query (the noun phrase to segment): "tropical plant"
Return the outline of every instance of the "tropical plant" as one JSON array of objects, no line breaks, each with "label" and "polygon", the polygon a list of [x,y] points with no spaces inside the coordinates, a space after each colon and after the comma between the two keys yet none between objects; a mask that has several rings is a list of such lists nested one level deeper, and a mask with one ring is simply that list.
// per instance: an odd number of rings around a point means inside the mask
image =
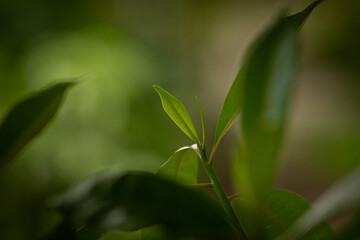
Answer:
[{"label": "tropical plant", "polygon": [[[116,233],[105,234],[111,230],[136,231],[127,235],[118,235],[119,239],[354,239],[360,238],[359,213],[355,220],[340,233],[335,233],[326,220],[333,219],[341,213],[360,208],[360,168],[339,181],[317,200],[314,208],[296,193],[271,187],[275,172],[279,150],[281,146],[294,77],[299,56],[299,31],[310,13],[322,1],[315,1],[304,10],[294,15],[287,17],[280,16],[271,27],[257,39],[251,48],[245,61],[231,87],[225,99],[216,128],[212,151],[207,151],[205,126],[203,112],[198,100],[202,125],[202,141],[184,105],[175,97],[159,86],[154,86],[161,99],[164,110],[174,122],[195,144],[180,148],[163,164],[156,174],[144,172],[106,172],[89,177],[52,199],[51,217],[57,216],[55,223],[46,227],[50,230],[42,237],[49,239],[116,239]],[[63,82],[50,87],[21,101],[7,114],[0,127],[0,163],[3,168],[15,158],[31,139],[41,131],[58,110],[66,91],[75,82]],[[212,167],[219,144],[240,112],[242,139],[237,179],[241,192],[232,196],[227,196]],[[209,183],[198,183],[198,167],[203,167],[210,181]]]}]

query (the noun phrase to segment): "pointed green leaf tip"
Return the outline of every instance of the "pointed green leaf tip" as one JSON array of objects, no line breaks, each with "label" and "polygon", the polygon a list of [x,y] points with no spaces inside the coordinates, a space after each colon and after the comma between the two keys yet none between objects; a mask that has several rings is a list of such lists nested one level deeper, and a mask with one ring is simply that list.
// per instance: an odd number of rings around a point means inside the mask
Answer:
[{"label": "pointed green leaf tip", "polygon": [[18,154],[26,145],[29,141],[41,132],[41,131],[49,122],[54,116],[61,104],[65,93],[68,88],[74,84],[74,82],[62,82],[49,87],[23,100],[10,110],[4,119],[0,127],[0,166],[5,165],[18,155]]},{"label": "pointed green leaf tip", "polygon": [[195,128],[193,123],[186,109],[182,103],[175,97],[160,87],[156,85],[153,85],[154,89],[156,90],[160,97],[162,102],[162,105],[165,111],[168,115],[181,130],[192,140],[197,144],[201,146],[198,135]]},{"label": "pointed green leaf tip", "polygon": [[[210,157],[210,161],[212,161],[217,148],[221,140],[232,124],[235,119],[243,109],[243,95],[244,83],[248,78],[247,68],[248,69],[247,65],[251,64],[255,61],[250,58],[256,58],[250,54],[244,65],[242,66],[237,75],[226,97],[220,114],[215,133],[214,144]],[[294,29],[300,30],[305,21],[309,15],[316,6],[324,0],[319,0],[314,2],[302,11],[296,14],[287,17],[278,22],[278,26],[286,25]],[[261,47],[259,43],[263,37],[262,35],[257,42],[252,46],[251,52],[252,53]],[[277,26],[272,31],[276,30]],[[263,54],[262,52],[257,54]]]}]

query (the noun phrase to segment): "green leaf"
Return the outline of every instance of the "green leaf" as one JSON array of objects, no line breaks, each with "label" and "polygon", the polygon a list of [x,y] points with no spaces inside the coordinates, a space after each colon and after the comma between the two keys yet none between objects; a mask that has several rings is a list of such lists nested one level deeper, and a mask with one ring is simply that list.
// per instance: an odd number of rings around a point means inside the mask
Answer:
[{"label": "green leaf", "polygon": [[41,131],[49,122],[54,116],[61,104],[65,93],[68,88],[74,84],[74,82],[63,82],[49,87],[26,98],[13,107],[4,119],[0,127],[0,165],[6,164],[16,157],[19,152],[24,148],[29,141],[41,132]]},{"label": "green leaf", "polygon": [[267,31],[263,34],[255,44],[238,76],[241,83],[234,83],[238,93],[232,95],[237,95],[242,108],[241,123],[243,150],[242,148],[240,163],[241,186],[242,190],[252,195],[258,195],[261,187],[268,186],[272,183],[275,174],[276,164],[282,141],[288,108],[298,61],[298,51],[299,47],[298,34],[297,30],[302,22],[311,11],[306,10],[301,13],[302,19],[290,17],[280,19]]},{"label": "green leaf", "polygon": [[152,226],[142,229],[141,232],[141,240],[166,240],[170,239],[175,240],[192,240],[195,238],[189,237],[179,237],[179,238],[172,235],[170,235],[159,225],[154,225],[156,226]]},{"label": "green leaf", "polygon": [[156,174],[158,176],[164,177],[175,182],[179,184],[186,185],[196,184],[198,175],[198,159],[199,151],[197,148],[196,144],[189,147],[184,147],[177,150],[160,168]]},{"label": "green leaf", "polygon": [[224,212],[220,205],[207,194],[200,190],[183,187],[174,183],[158,177],[152,174],[140,172],[135,172],[124,174],[107,174],[101,177],[97,176],[88,179],[75,186],[59,197],[56,202],[56,206],[62,214],[65,221],[69,223],[74,229],[88,225],[109,230],[114,229],[129,231],[134,231],[149,226],[158,224],[163,226],[166,230],[174,236],[197,236],[214,237],[215,239],[221,235],[231,238],[233,234]]},{"label": "green leaf", "polygon": [[214,155],[221,140],[225,134],[231,126],[233,122],[239,114],[241,110],[242,105],[242,101],[241,97],[242,93],[242,87],[244,79],[243,80],[244,71],[244,67],[242,67],[239,72],[230,89],[226,97],[220,114],[215,133],[214,145],[213,146],[210,157],[210,162],[214,159]]},{"label": "green leaf", "polygon": [[299,29],[301,29],[301,28],[306,21],[310,14],[317,5],[324,1],[325,0],[317,0],[312,3],[306,8],[302,11],[296,14],[289,16],[283,20],[289,24],[290,24]]},{"label": "green leaf", "polygon": [[192,140],[197,144],[201,146],[196,130],[190,117],[186,109],[182,103],[175,97],[160,87],[155,85],[154,84],[154,88],[158,93],[161,99],[163,108],[168,115],[183,132]]},{"label": "green leaf", "polygon": [[[311,208],[310,204],[298,195],[289,191],[273,188],[266,188],[261,203],[252,200],[244,196],[238,195],[232,198],[232,204],[240,222],[250,239],[259,239],[266,240],[275,239],[283,234],[287,240],[292,238],[286,238],[290,226],[306,211]],[[302,240],[323,239],[329,240],[334,238],[335,234],[331,228],[327,223],[323,222],[302,238]]]},{"label": "green leaf", "polygon": [[202,144],[202,148],[205,149],[206,143],[206,135],[205,124],[203,112],[202,108],[199,101],[197,97],[195,97],[198,104],[199,109],[201,118],[202,130],[202,140],[203,140]]},{"label": "green leaf", "polygon": [[169,238],[163,228],[159,225],[156,225],[141,229],[141,239],[144,240],[165,240]]},{"label": "green leaf", "polygon": [[[217,148],[221,140],[241,111],[248,107],[252,108],[252,104],[256,105],[263,104],[267,94],[270,104],[265,112],[271,119],[280,121],[284,114],[286,106],[286,101],[288,97],[288,92],[290,88],[289,82],[292,78],[294,73],[294,67],[296,63],[297,54],[295,48],[297,44],[296,35],[292,30],[299,30],[311,12],[322,0],[318,0],[311,4],[303,11],[280,20],[274,27],[260,37],[256,43],[252,46],[249,56],[238,73],[226,97],[220,114],[215,133],[214,144],[209,161],[212,161]],[[245,82],[250,83],[255,88],[259,88],[248,93],[250,87],[247,83],[245,89]],[[245,92],[250,98],[245,96]],[[293,38],[286,40],[284,38]],[[289,51],[287,55],[285,51]],[[255,103],[251,102],[255,99]],[[282,49],[281,44],[284,44]]]},{"label": "green leaf", "polygon": [[317,224],[321,221],[325,219],[330,220],[335,218],[340,215],[350,211],[353,211],[360,208],[360,167],[359,167],[341,179],[332,186],[314,202],[314,209],[309,209],[299,220],[294,228],[294,235],[297,236],[301,235]]},{"label": "green leaf", "polygon": [[105,234],[100,238],[97,239],[102,240],[142,240],[140,231],[130,232],[125,232],[117,230],[113,230]]}]

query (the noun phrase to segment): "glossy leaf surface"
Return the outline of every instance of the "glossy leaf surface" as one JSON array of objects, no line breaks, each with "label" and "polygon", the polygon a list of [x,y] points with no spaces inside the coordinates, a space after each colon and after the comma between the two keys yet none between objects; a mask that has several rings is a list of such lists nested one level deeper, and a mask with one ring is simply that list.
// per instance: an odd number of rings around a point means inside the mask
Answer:
[{"label": "glossy leaf surface", "polygon": [[[250,239],[275,239],[283,234],[286,238],[288,230],[295,221],[306,211],[310,208],[310,204],[298,195],[289,191],[273,188],[266,188],[261,204],[240,195],[232,198],[232,204],[241,223],[248,235]],[[319,239],[333,239],[336,235],[327,223],[322,223],[300,239],[306,240]]]},{"label": "glossy leaf surface", "polygon": [[63,82],[47,88],[26,98],[13,107],[4,119],[0,127],[0,165],[8,164],[26,145],[30,140],[40,133],[43,128],[48,124],[58,110],[62,102],[65,93],[68,88],[74,84],[73,82]]},{"label": "glossy leaf surface", "polygon": [[198,175],[198,150],[195,144],[189,147],[185,147],[181,148],[174,153],[161,167],[156,174],[157,175],[166,178],[175,182],[179,184],[185,185],[196,184]]},{"label": "glossy leaf surface", "polygon": [[97,177],[85,180],[59,197],[57,201],[57,206],[68,223],[75,228],[86,225],[107,229],[117,229],[129,231],[137,230],[148,226],[160,224],[169,232],[175,236],[185,236],[189,235],[202,236],[213,238],[224,236],[231,238],[232,234],[224,212],[219,204],[209,196],[200,190],[187,188],[183,187],[171,182],[155,176],[156,175],[140,172],[134,172],[132,173],[107,175],[101,178]]},{"label": "glossy leaf surface", "polygon": [[199,139],[197,132],[191,119],[184,105],[175,97],[160,87],[155,85],[154,84],[154,88],[158,93],[161,99],[163,108],[168,115],[183,132],[191,139],[197,144],[200,146],[201,145]]}]

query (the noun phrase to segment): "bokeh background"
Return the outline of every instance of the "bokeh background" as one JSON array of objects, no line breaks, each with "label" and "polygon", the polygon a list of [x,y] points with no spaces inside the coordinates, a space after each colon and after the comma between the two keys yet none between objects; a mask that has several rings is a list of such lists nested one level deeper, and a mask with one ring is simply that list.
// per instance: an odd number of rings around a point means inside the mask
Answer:
[{"label": "bokeh background", "polygon": [[[82,82],[70,91],[57,117],[38,138],[31,143],[23,154],[0,174],[0,239],[35,239],[41,230],[42,218],[48,198],[84,176],[107,169],[122,171],[134,169],[154,172],[177,149],[191,143],[166,116],[162,109],[159,97],[152,88],[153,84],[161,85],[180,99],[188,109],[196,125],[200,130],[200,119],[194,96],[198,96],[203,107],[208,135],[208,149],[212,142],[218,115],[227,92],[243,60],[249,46],[259,33],[285,8],[291,13],[301,10],[312,1],[268,1],[162,0],[50,1],[2,0],[0,4],[0,114],[1,118],[18,99],[30,92],[62,79],[79,77]],[[283,149],[279,163],[276,185],[301,194],[306,200],[313,201],[327,186],[360,163],[360,2],[355,0],[327,0],[313,12],[302,31],[301,60]],[[234,191],[231,183],[231,161],[236,155],[239,136],[238,126],[234,126],[221,145],[215,160],[216,171],[230,193]]]}]

